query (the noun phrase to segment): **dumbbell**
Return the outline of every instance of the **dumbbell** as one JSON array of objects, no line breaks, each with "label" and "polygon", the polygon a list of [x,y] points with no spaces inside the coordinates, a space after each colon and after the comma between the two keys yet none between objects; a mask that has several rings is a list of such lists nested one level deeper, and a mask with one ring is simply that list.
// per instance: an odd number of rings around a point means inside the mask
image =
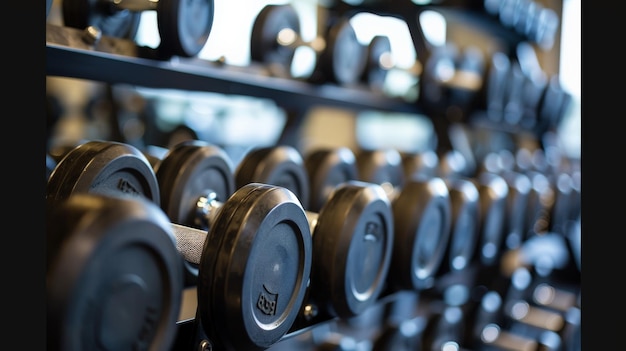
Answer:
[{"label": "dumbbell", "polygon": [[438,177],[444,180],[448,189],[451,206],[451,223],[449,243],[444,251],[444,257],[436,275],[440,277],[449,273],[459,273],[467,269],[473,261],[479,237],[479,223],[480,213],[478,189],[474,181],[470,178],[462,175],[467,168],[465,158],[458,152],[454,151],[445,153],[442,158],[433,150],[426,150],[419,153],[403,153],[401,161],[405,179]]},{"label": "dumbbell", "polygon": [[[385,282],[391,259],[391,252],[394,241],[394,224],[389,201],[383,189],[379,185],[362,182],[353,179],[349,182],[343,182],[341,187],[334,187],[320,205],[318,214],[309,208],[308,212],[313,230],[313,242],[314,264],[311,281],[311,299],[318,305],[330,300],[328,313],[334,316],[351,317],[359,314],[374,303],[385,286]],[[307,172],[301,155],[295,148],[284,145],[255,148],[247,153],[237,166],[235,173],[237,186],[262,179],[271,184],[275,184],[294,189],[299,193],[305,208],[309,202],[309,184]],[[333,257],[332,261],[328,262],[328,257]]]},{"label": "dumbbell", "polygon": [[488,152],[482,161],[478,173],[480,174],[484,172],[499,175],[506,181],[508,187],[508,191],[506,203],[506,215],[504,232],[504,243],[505,249],[511,250],[521,246],[526,237],[527,224],[527,213],[532,186],[531,178],[525,173],[513,169],[512,164],[512,153],[507,150],[502,150],[498,152]]},{"label": "dumbbell", "polygon": [[325,48],[327,42],[322,38],[318,37],[309,42],[303,40],[300,35],[300,18],[292,4],[270,4],[263,7],[255,18],[252,28],[250,44],[250,52],[251,60],[265,64],[274,70],[287,70],[283,74],[287,76],[293,76],[292,67],[294,56],[298,48],[307,48],[312,50],[317,57]]},{"label": "dumbbell", "polygon": [[392,54],[390,39],[386,36],[378,35],[373,37],[367,47],[367,64],[360,79],[376,91],[381,89],[388,73],[392,70],[397,70],[405,72],[414,77],[419,77],[421,89],[420,98],[429,107],[441,109],[450,105],[458,106],[461,110],[465,110],[473,104],[475,97],[481,88],[483,83],[484,60],[482,52],[477,47],[469,46],[461,51],[455,45],[451,44],[435,48],[427,62],[416,61],[414,65],[408,68],[401,68],[395,65]]},{"label": "dumbbell", "polygon": [[[380,185],[390,197],[394,220],[395,234],[392,262],[388,282],[393,290],[421,290],[431,287],[434,282],[434,275],[440,264],[449,237],[450,221],[450,207],[448,191],[443,181],[438,178],[423,180],[411,180],[398,191],[392,183],[402,184],[402,168],[399,164],[401,158],[398,152],[381,150],[363,152],[356,155],[349,149],[341,148],[315,150],[307,155],[305,163],[311,184],[312,193],[322,196],[335,186],[356,174],[359,180]],[[397,162],[391,166],[387,163],[388,158]]]},{"label": "dumbbell", "polygon": [[195,0],[191,1],[169,0],[152,1],[148,0],[64,0],[62,4],[63,21],[66,26],[81,29],[91,30],[95,35],[103,35],[121,38],[134,39],[138,29],[142,11],[156,11],[160,37],[159,52],[166,56],[194,57],[200,52],[207,42],[213,24],[214,10],[214,0]]},{"label": "dumbbell", "polygon": [[[560,288],[541,279],[537,282],[537,277],[532,277],[528,271],[521,267],[514,274],[511,280],[511,287],[502,304],[502,316],[496,325],[512,335],[522,338],[535,341],[542,349],[551,350],[562,350],[564,342],[563,336],[570,337],[566,334],[580,322],[575,315],[579,310],[577,304],[577,296],[575,292]],[[519,272],[525,272],[526,278],[514,277]]]},{"label": "dumbbell", "polygon": [[250,50],[252,60],[258,62],[280,67],[288,71],[287,76],[293,76],[292,65],[296,50],[300,48],[309,48],[315,53],[316,60],[315,67],[306,79],[312,82],[322,82],[329,81],[341,84],[356,84],[364,64],[364,48],[356,38],[356,34],[348,19],[337,19],[329,24],[324,35],[308,42],[302,39],[300,35],[300,18],[291,4],[271,4],[265,6],[255,18],[251,35]]},{"label": "dumbbell", "polygon": [[158,206],[144,198],[123,196],[113,197],[94,192],[90,193],[85,191],[59,201],[46,211],[46,297],[47,345],[50,350],[121,349],[169,349],[175,339],[177,319],[181,303],[183,280],[181,260],[175,245],[175,239],[168,219]]},{"label": "dumbbell", "polygon": [[[308,221],[298,199],[288,189],[252,182],[240,188],[218,207],[214,201],[212,209],[220,208],[211,214],[210,231],[206,231],[174,223],[170,224],[176,239],[175,245],[179,258],[189,265],[198,267],[198,307],[206,333],[218,343],[235,343],[239,348],[268,347],[286,333],[298,314],[309,279],[311,263],[311,236]],[[90,141],[69,152],[62,160],[52,174],[49,189],[50,208],[62,200],[80,193],[95,193],[115,197],[127,196],[136,199],[148,199],[147,193],[160,194],[156,175],[141,152],[131,146],[113,142]],[[198,167],[203,172],[207,163],[195,162],[201,153],[191,153],[191,161],[186,165],[180,162],[181,157],[169,156],[158,167],[164,173],[173,164]],[[197,177],[190,178],[169,176],[170,181],[203,182],[202,172],[189,172]],[[151,192],[131,192],[128,196],[127,188],[144,190],[136,184],[150,184]],[[194,189],[188,184],[165,185],[169,189]],[[58,186],[63,179],[81,186]],[[231,302],[249,298],[249,303],[239,305]],[[214,324],[217,319],[228,329],[224,331]],[[175,149],[184,152],[193,150],[185,145]],[[178,194],[166,194],[165,204]],[[86,174],[77,181],[74,173]],[[180,166],[178,170],[188,171],[189,167]],[[178,205],[186,210],[188,203]],[[178,274],[184,273],[182,263]],[[117,188],[120,183],[131,184]],[[71,163],[74,168],[68,168],[67,163]],[[92,174],[100,170],[100,176]],[[120,156],[120,150],[127,152]]]}]

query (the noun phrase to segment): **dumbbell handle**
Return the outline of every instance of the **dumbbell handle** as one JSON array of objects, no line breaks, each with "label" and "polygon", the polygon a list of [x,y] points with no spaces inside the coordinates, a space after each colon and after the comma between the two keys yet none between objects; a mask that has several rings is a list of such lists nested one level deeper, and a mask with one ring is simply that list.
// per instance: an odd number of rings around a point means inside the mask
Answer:
[{"label": "dumbbell handle", "polygon": [[[207,230],[194,228],[178,224],[171,223],[172,228],[176,241],[176,247],[186,261],[199,265],[204,243],[207,235]],[[210,228],[210,224],[217,214],[223,203],[216,200],[216,193],[210,192],[205,196],[201,196],[197,202],[197,219],[203,222],[203,227]],[[313,233],[317,224],[319,213],[310,211],[305,211],[306,216],[312,233]]]},{"label": "dumbbell handle", "polygon": [[156,10],[158,5],[159,0],[108,0],[113,7],[120,10],[127,10],[135,12],[138,12],[150,10]]},{"label": "dumbbell handle", "polygon": [[170,223],[176,240],[176,247],[179,252],[185,260],[185,261],[199,265],[205,240],[207,236],[207,232],[203,230],[193,228],[173,223]]}]

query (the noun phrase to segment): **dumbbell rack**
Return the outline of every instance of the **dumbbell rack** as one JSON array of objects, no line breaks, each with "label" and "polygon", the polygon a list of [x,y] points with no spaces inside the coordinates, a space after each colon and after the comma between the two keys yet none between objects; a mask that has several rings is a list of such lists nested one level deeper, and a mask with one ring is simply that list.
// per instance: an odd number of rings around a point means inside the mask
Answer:
[{"label": "dumbbell rack", "polygon": [[[175,58],[164,60],[158,57],[155,50],[138,46],[131,40],[109,37],[102,37],[92,45],[84,40],[85,33],[81,30],[47,23],[46,28],[46,75],[89,80],[112,84],[128,84],[142,87],[202,91],[215,93],[244,95],[270,99],[289,112],[289,117],[293,119],[287,123],[279,142],[289,144],[293,140],[289,126],[298,125],[307,111],[316,106],[323,106],[345,108],[352,110],[371,110],[423,114],[423,108],[417,103],[387,96],[357,87],[342,87],[332,84],[313,84],[284,78],[269,76],[256,66],[240,67],[230,66],[220,62],[214,62],[192,58]],[[501,28],[491,20],[479,21],[489,26],[511,43],[519,42],[524,39]],[[352,8],[339,6],[330,8],[338,14],[348,12]],[[467,3],[462,1],[448,1],[450,8],[462,7]],[[193,333],[190,322],[182,325],[181,333]],[[500,129],[502,126],[490,126],[487,121],[479,121],[482,127]],[[416,50],[420,47],[413,31]],[[379,9],[372,8],[370,12],[385,13]],[[294,331],[294,335],[300,333],[303,329]],[[439,135],[444,139],[448,135]]]}]

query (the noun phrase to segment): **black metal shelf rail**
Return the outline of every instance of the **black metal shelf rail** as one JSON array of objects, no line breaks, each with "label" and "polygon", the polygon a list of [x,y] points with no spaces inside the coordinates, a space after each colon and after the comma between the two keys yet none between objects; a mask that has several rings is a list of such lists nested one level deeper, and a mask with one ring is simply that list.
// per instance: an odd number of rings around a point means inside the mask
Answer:
[{"label": "black metal shelf rail", "polygon": [[360,87],[342,87],[331,84],[317,85],[292,79],[269,76],[260,68],[253,65],[246,67],[233,66],[201,59],[174,57],[167,60],[158,59],[155,49],[137,46],[132,40],[103,36],[93,46],[83,41],[84,31],[76,29],[47,23],[46,34],[46,75],[90,80],[113,84],[122,83],[151,88],[161,88],[210,92],[272,99],[280,106],[290,110],[305,110],[315,106],[337,107],[358,110],[366,109],[412,113],[419,113],[419,107],[414,103],[372,92]]}]

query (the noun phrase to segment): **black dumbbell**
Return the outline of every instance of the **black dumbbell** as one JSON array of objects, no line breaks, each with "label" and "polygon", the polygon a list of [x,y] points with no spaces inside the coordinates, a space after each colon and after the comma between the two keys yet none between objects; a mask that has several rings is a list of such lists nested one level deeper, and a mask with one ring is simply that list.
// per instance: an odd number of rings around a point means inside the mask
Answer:
[{"label": "black dumbbell", "polygon": [[278,75],[290,77],[295,76],[292,67],[295,54],[299,48],[306,48],[312,50],[316,58],[325,48],[326,42],[323,38],[317,37],[308,43],[301,38],[300,19],[296,10],[292,4],[271,4],[263,7],[255,18],[252,28],[250,44],[250,55],[252,60],[269,66],[270,69]]},{"label": "black dumbbell", "polygon": [[482,161],[479,174],[483,172],[500,175],[506,182],[508,187],[508,191],[506,203],[506,215],[504,230],[505,231],[503,240],[505,249],[515,249],[521,246],[526,237],[526,230],[527,212],[532,185],[530,177],[526,174],[513,169],[512,164],[513,153],[502,150],[498,152],[489,152]]},{"label": "black dumbbell", "polygon": [[165,0],[152,1],[146,0],[123,0],[119,1],[105,0],[64,0],[62,4],[63,21],[66,26],[81,29],[91,30],[95,36],[102,35],[123,38],[134,39],[138,29],[141,17],[142,11],[156,11],[160,38],[160,43],[158,49],[163,55],[169,56],[176,55],[186,57],[196,56],[202,49],[207,41],[213,24],[214,10],[214,0],[195,0],[191,1]]},{"label": "black dumbbell", "polygon": [[[313,259],[311,297],[317,307],[328,305],[331,314],[343,317],[357,315],[373,303],[380,293],[388,270],[393,242],[393,224],[388,201],[383,191],[376,185],[359,182],[351,182],[337,188],[317,212],[306,211],[313,238]],[[191,218],[188,223],[197,223],[198,217],[208,225],[219,205],[219,199],[206,197],[207,190],[228,189],[234,181],[226,181],[232,177],[226,156],[215,147],[199,141],[189,141],[180,144],[173,148],[159,164],[155,172],[163,195],[163,203],[166,213],[172,212],[177,219]],[[295,149],[283,146],[252,150],[237,166],[237,181],[241,187],[251,182],[260,180],[293,188],[293,177],[298,178],[305,172],[296,156]],[[177,193],[188,195],[186,199],[175,198]],[[295,189],[308,189],[307,183]],[[249,175],[248,181],[243,181],[244,173]]]},{"label": "black dumbbell", "polygon": [[[330,315],[348,317],[357,315],[376,301],[383,289],[392,256],[391,252],[394,241],[394,223],[388,198],[380,185],[348,179],[341,168],[325,169],[342,181],[342,187],[324,185],[327,196],[314,195],[314,203],[309,200],[310,184],[306,166],[301,154],[295,148],[286,145],[252,148],[237,165],[235,172],[236,186],[241,186],[252,181],[276,184],[292,190],[298,194],[308,212],[312,226],[315,263],[312,269],[312,298],[318,305],[330,300]],[[329,256],[334,257],[332,262],[327,262],[329,253],[335,253]],[[314,281],[324,282],[322,287]]]},{"label": "black dumbbell", "polygon": [[[310,179],[315,180],[311,184],[313,194],[324,194],[336,180],[335,186],[350,176],[357,174],[359,180],[380,185],[390,197],[393,212],[395,236],[391,270],[389,274],[390,289],[396,290],[407,289],[425,289],[434,285],[434,276],[440,264],[449,237],[450,221],[450,207],[448,191],[443,180],[438,178],[426,179],[414,179],[404,184],[400,153],[394,150],[377,150],[363,151],[357,155],[342,157],[338,155],[352,153],[349,149],[341,148],[316,150],[310,153],[305,162]],[[342,173],[343,177],[334,177],[333,169],[351,169]],[[403,184],[402,189],[395,188]]]},{"label": "black dumbbell", "polygon": [[168,349],[173,343],[176,333],[176,324],[181,303],[183,281],[181,260],[175,245],[175,239],[168,219],[158,206],[144,198],[136,197],[112,197],[101,194],[82,192],[57,202],[54,207],[47,209],[46,257],[47,345],[50,350],[81,350],[98,348],[111,349]]},{"label": "black dumbbell", "polygon": [[[197,267],[198,282],[199,310],[206,333],[218,343],[232,342],[242,347],[268,347],[286,333],[295,319],[304,297],[310,274],[312,245],[308,220],[298,199],[289,190],[265,184],[251,183],[240,188],[227,199],[211,217],[211,228],[209,232],[171,222],[180,258],[187,264],[181,267]],[[83,193],[96,193],[114,197],[123,196],[151,200],[156,204],[160,193],[157,178],[145,156],[132,146],[114,142],[90,141],[69,152],[53,171],[48,186],[48,202],[50,208],[71,196]],[[225,332],[208,321],[219,320],[229,327]],[[168,189],[194,189],[188,184],[169,185]],[[248,304],[231,305],[232,300],[250,299]],[[192,159],[191,165],[203,169],[206,164]],[[183,177],[169,177],[174,181],[182,181]],[[186,180],[190,182],[201,181],[202,177]],[[195,150],[181,146],[180,150]],[[167,162],[174,162],[177,158],[173,157]],[[178,204],[187,211],[187,205]]]},{"label": "black dumbbell", "polygon": [[342,18],[330,23],[322,37],[319,36],[309,42],[304,41],[300,34],[300,19],[292,4],[283,4],[277,5],[271,4],[265,6],[257,16],[254,22],[251,37],[251,60],[259,62],[278,66],[287,71],[286,76],[292,76],[291,68],[295,53],[298,48],[309,48],[315,53],[316,61],[313,72],[309,73],[307,79],[313,82],[324,82],[329,81],[341,84],[356,84],[358,80],[365,62],[364,56],[365,48],[358,42],[355,32],[348,19]]}]

